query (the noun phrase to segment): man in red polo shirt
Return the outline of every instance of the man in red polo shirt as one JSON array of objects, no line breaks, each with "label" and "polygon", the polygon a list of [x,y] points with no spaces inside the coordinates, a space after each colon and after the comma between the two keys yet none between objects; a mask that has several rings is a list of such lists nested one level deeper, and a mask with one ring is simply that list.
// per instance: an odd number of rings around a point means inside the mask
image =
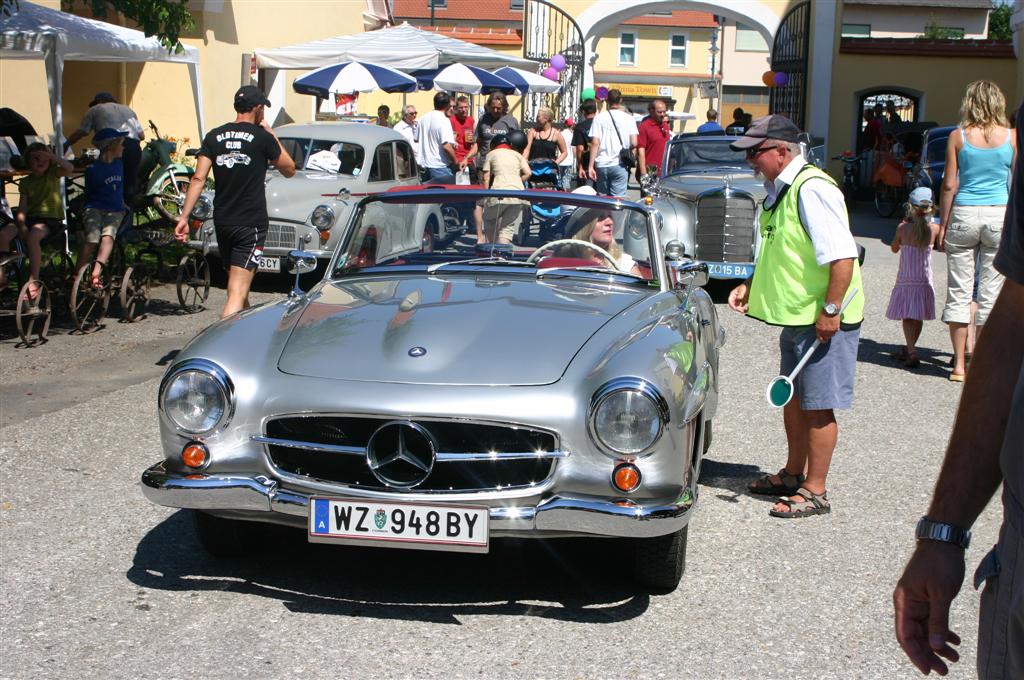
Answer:
[{"label": "man in red polo shirt", "polygon": [[477,143],[474,135],[475,121],[469,114],[470,105],[468,96],[462,95],[457,98],[452,116],[450,118],[452,124],[455,140],[455,153],[458,166],[455,171],[460,171],[468,167],[470,168],[472,182],[476,184],[476,170],[473,160],[477,153]]},{"label": "man in red polo shirt", "polygon": [[648,166],[655,166],[654,175],[660,174],[660,168],[667,142],[671,135],[666,102],[657,98],[651,102],[648,107],[649,115],[638,124],[638,162],[636,176],[638,180],[647,174]]}]

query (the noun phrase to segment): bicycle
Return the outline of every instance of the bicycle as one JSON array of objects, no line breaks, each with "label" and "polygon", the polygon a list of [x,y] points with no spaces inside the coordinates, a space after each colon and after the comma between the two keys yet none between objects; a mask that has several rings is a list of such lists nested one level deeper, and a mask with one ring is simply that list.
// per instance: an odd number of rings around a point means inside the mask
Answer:
[{"label": "bicycle", "polygon": [[833,160],[837,160],[843,162],[843,172],[842,181],[840,187],[843,193],[845,201],[848,207],[852,207],[855,203],[856,199],[857,183],[857,177],[861,160],[859,156],[848,151],[838,156],[832,157]]}]

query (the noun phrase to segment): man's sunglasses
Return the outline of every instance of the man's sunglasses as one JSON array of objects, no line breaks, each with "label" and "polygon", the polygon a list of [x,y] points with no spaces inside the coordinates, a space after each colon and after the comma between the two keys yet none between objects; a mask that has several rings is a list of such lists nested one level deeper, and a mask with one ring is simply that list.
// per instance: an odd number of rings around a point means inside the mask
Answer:
[{"label": "man's sunglasses", "polygon": [[757,157],[762,154],[770,150],[779,148],[776,144],[771,146],[762,146],[754,148],[750,148],[746,150],[746,156],[749,160]]}]

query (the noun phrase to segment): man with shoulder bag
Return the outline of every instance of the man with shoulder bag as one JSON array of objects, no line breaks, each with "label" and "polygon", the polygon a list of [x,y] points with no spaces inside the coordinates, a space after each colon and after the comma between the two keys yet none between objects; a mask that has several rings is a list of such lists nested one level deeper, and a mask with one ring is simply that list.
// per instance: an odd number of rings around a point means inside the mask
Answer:
[{"label": "man with shoulder bag", "polygon": [[595,187],[598,193],[618,197],[625,197],[628,186],[629,170],[636,166],[635,150],[638,142],[638,130],[635,121],[631,115],[621,109],[621,91],[612,88],[607,96],[608,110],[595,117],[591,130],[589,177],[596,183]]}]

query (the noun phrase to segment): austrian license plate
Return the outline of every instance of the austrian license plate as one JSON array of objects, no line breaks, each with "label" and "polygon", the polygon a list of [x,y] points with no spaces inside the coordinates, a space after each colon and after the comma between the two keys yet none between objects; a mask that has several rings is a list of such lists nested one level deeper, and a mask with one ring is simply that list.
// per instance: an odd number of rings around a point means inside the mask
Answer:
[{"label": "austrian license plate", "polygon": [[709,262],[707,264],[710,276],[717,278],[725,278],[744,279],[748,278],[753,274],[754,266],[749,264],[715,263]]},{"label": "austrian license plate", "polygon": [[281,272],[280,257],[266,257],[260,256],[258,262],[258,267],[259,271]]},{"label": "austrian license plate", "polygon": [[310,501],[309,526],[309,541],[386,547],[473,552],[488,552],[489,546],[488,509],[484,507],[369,502],[360,500],[315,498]]}]

